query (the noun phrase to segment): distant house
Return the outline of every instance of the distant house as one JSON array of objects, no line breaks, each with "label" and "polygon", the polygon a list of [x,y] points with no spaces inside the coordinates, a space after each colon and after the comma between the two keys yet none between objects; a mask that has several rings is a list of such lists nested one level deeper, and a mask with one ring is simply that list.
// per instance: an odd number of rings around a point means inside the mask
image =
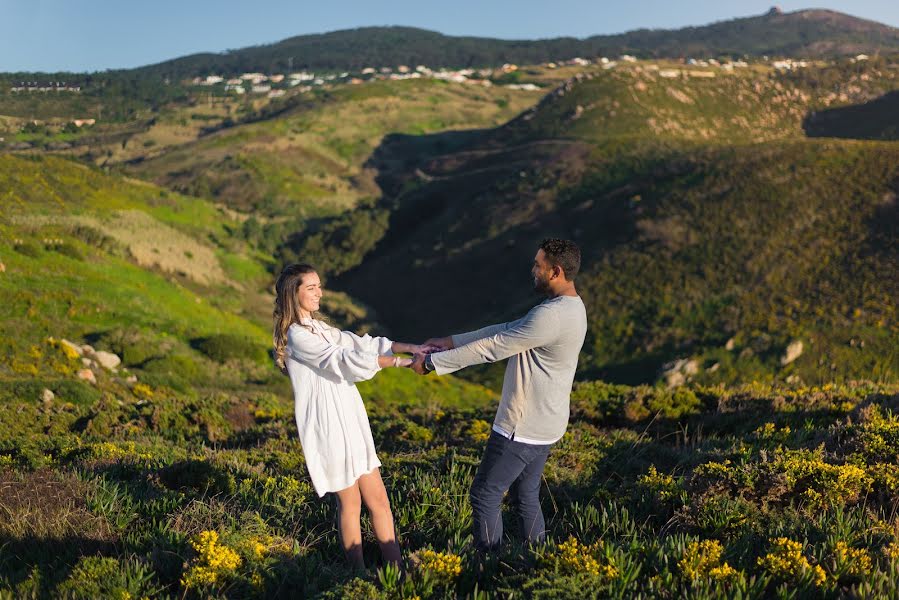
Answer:
[{"label": "distant house", "polygon": [[275,98],[283,96],[286,94],[285,90],[281,89],[276,89],[278,90],[272,90],[268,92],[267,97],[270,98]]},{"label": "distant house", "polygon": [[273,74],[275,75],[271,75],[269,79],[274,83],[278,83],[282,82],[285,78],[286,77],[282,74]]},{"label": "distant house", "polygon": [[410,68],[406,65],[400,65],[396,68],[398,72],[403,74],[408,73],[410,72]]},{"label": "distant house", "polygon": [[627,54],[625,54],[620,56],[620,60],[624,61],[625,62],[637,62],[638,59],[635,56]]},{"label": "distant house", "polygon": [[254,93],[268,93],[272,89],[270,85],[262,85],[258,84],[252,86],[251,91]]},{"label": "distant house", "polygon": [[360,72],[365,75],[372,74],[376,73],[376,69],[375,69],[371,67],[366,67]]}]

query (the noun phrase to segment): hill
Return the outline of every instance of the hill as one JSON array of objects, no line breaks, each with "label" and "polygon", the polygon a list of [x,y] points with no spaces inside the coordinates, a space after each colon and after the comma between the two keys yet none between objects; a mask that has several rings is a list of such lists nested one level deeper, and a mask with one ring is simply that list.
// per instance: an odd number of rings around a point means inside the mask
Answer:
[{"label": "hill", "polygon": [[[539,238],[552,234],[578,239],[586,251],[582,283],[591,325],[584,371],[623,382],[653,381],[664,363],[690,358],[699,364],[695,377],[706,382],[798,377],[808,382],[874,376],[888,380],[897,373],[895,310],[897,257],[890,241],[895,235],[899,148],[890,143],[808,139],[803,130],[805,115],[815,107],[838,104],[840,94],[790,77],[665,78],[643,68],[574,79],[508,125],[458,142],[462,146],[447,152],[446,137],[390,137],[372,158],[388,198],[369,211],[340,217],[315,232],[300,233],[289,245],[284,258],[307,257],[344,272],[335,285],[373,306],[384,321],[406,335],[425,337],[512,317],[533,303],[526,271]],[[354,224],[387,218],[384,237],[353,242]],[[854,91],[860,103],[894,86],[894,72],[884,69],[882,78]],[[802,340],[806,351],[797,361],[780,365],[787,345]],[[327,248],[342,248],[339,258]],[[428,311],[407,310],[425,304]]]},{"label": "hill", "polygon": [[301,69],[326,70],[359,70],[374,67],[423,64],[434,67],[472,67],[495,66],[505,63],[532,64],[580,57],[617,56],[626,52],[645,57],[787,56],[812,58],[895,52],[899,50],[899,29],[828,10],[803,10],[790,13],[769,12],[765,15],[727,20],[708,25],[670,30],[639,30],[613,35],[599,35],[583,39],[511,40],[448,36],[436,32],[407,27],[370,27],[294,37],[273,44],[250,47],[219,54],[207,53],[183,57],[138,69],[137,73],[179,79],[212,73],[235,75],[244,72],[283,72]]},{"label": "hill", "polygon": [[[375,198],[381,193],[373,181],[374,173],[363,164],[385,134],[396,132],[417,135],[452,129],[481,128],[499,125],[529,106],[539,97],[538,93],[497,87],[484,88],[429,80],[373,82],[356,86],[351,85],[294,96],[264,117],[216,131],[192,141],[168,147],[154,143],[149,150],[134,157],[125,156],[124,171],[186,194],[212,198],[234,209],[253,213],[257,218],[315,216],[344,212],[366,198]],[[151,130],[130,142],[137,148],[158,135]]]}]

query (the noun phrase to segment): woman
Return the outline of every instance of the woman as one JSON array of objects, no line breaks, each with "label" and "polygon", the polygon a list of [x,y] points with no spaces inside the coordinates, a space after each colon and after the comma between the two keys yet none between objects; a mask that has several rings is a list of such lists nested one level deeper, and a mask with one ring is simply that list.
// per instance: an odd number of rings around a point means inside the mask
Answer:
[{"label": "woman", "polygon": [[385,561],[399,565],[401,558],[388,497],[378,469],[381,464],[376,454],[367,415],[355,383],[370,379],[383,367],[409,367],[411,359],[398,357],[393,354],[423,352],[425,347],[394,342],[384,337],[359,336],[336,329],[315,318],[323,294],[320,279],[314,268],[308,265],[292,264],[283,270],[276,284],[273,337],[275,360],[279,368],[290,377],[295,396],[295,415],[306,463],[314,488],[320,497],[332,491],[337,495],[341,541],[351,566],[364,569],[360,521],[362,501],[369,510],[375,535]]}]

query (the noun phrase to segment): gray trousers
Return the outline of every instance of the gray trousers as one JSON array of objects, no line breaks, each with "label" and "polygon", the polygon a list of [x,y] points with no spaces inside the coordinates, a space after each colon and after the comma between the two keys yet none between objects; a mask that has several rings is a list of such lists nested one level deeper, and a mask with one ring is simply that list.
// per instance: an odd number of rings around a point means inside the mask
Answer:
[{"label": "gray trousers", "polygon": [[542,472],[552,444],[542,445],[527,444],[508,439],[492,430],[470,491],[470,499],[473,512],[473,535],[476,548],[482,551],[496,550],[501,544],[503,532],[501,509],[504,494],[511,489],[510,494],[521,521],[521,533],[528,542],[539,542],[545,538],[545,523],[539,500],[539,494]]}]

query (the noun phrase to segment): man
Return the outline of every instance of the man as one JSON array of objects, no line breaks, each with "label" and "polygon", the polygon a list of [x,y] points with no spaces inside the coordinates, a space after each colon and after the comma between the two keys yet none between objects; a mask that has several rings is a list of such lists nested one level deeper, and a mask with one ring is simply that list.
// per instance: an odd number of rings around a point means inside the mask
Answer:
[{"label": "man", "polygon": [[548,298],[518,320],[444,338],[432,339],[425,343],[442,349],[431,354],[416,354],[412,367],[417,373],[444,375],[472,365],[508,359],[501,400],[484,454],[470,491],[476,548],[483,551],[495,550],[501,543],[503,530],[501,508],[503,496],[510,488],[521,519],[522,533],[529,542],[539,542],[545,537],[545,522],[539,502],[541,476],[551,446],[563,436],[567,428],[570,396],[580,350],[585,340],[587,325],[585,307],[576,290],[574,280],[580,265],[580,250],[574,242],[558,239],[547,239],[540,244],[532,269],[535,290]]}]

